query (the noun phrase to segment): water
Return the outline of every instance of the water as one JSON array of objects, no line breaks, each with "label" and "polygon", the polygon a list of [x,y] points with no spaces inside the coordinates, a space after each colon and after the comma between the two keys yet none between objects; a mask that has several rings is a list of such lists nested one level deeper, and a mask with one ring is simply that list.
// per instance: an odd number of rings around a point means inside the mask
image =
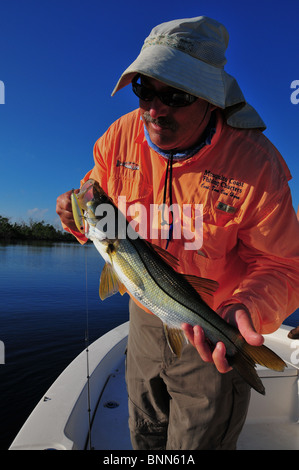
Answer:
[{"label": "water", "polygon": [[[103,266],[103,260],[92,245],[82,247],[77,244],[32,244],[0,245],[0,339],[5,345],[5,365],[0,364],[0,449],[7,449],[25,420],[53,382],[63,370],[85,347],[86,315],[86,305],[88,305],[89,338],[91,342],[116,326],[128,320],[128,296],[115,295],[101,302],[98,296],[99,277]],[[296,326],[299,322],[299,310],[286,320],[289,325]],[[86,303],[86,271],[87,273],[87,299]]]},{"label": "water", "polygon": [[[112,328],[128,320],[128,296],[116,295],[101,302],[98,295],[99,276],[103,265],[103,260],[92,245],[82,247],[77,244],[34,244],[0,245],[0,339],[5,345],[5,364],[0,364],[0,449],[7,449],[22,425],[39,400],[62,371],[85,347],[85,336],[87,319],[86,312],[86,304],[88,308],[89,340],[92,342]],[[86,303],[86,267],[87,265],[87,290],[88,294]]]}]

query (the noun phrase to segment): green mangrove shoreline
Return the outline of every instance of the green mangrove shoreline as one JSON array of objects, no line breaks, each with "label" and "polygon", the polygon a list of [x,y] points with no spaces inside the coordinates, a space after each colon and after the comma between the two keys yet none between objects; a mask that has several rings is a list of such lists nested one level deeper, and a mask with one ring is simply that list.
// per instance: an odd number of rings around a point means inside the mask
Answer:
[{"label": "green mangrove shoreline", "polygon": [[18,223],[11,223],[9,217],[0,216],[0,241],[3,242],[32,241],[66,242],[74,242],[75,238],[70,234],[64,231],[57,229],[52,225],[43,221],[36,221],[30,220],[29,223],[22,222]]}]

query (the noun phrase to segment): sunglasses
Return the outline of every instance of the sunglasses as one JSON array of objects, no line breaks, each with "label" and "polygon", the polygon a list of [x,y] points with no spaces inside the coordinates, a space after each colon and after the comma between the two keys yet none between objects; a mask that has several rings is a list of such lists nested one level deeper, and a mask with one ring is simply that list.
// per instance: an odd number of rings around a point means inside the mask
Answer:
[{"label": "sunglasses", "polygon": [[198,98],[188,93],[177,90],[165,92],[157,92],[151,88],[147,87],[141,83],[137,83],[137,81],[140,77],[138,74],[132,81],[132,89],[135,95],[142,100],[147,102],[152,101],[156,96],[164,104],[171,107],[182,107],[189,106],[197,100]]}]

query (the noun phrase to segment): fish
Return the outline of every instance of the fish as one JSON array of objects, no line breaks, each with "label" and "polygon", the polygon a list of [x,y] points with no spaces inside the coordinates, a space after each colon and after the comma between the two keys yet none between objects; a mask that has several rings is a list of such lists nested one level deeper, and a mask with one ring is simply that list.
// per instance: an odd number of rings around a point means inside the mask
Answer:
[{"label": "fish", "polygon": [[254,346],[247,343],[236,327],[226,322],[208,305],[208,300],[218,288],[218,283],[213,280],[180,273],[178,259],[164,249],[149,242],[143,238],[130,227],[125,215],[116,206],[97,181],[90,179],[83,184],[79,193],[72,192],[71,198],[74,220],[79,231],[92,241],[105,262],[100,278],[99,295],[102,300],[118,292],[122,295],[128,293],[142,305],[162,321],[169,347],[176,356],[180,357],[184,346],[188,341],[181,327],[184,322],[193,326],[200,325],[209,341],[213,345],[220,341],[224,343],[228,362],[249,385],[258,392],[265,395],[265,388],[256,370],[256,364],[278,371],[283,371],[287,365],[276,353],[264,345]]}]

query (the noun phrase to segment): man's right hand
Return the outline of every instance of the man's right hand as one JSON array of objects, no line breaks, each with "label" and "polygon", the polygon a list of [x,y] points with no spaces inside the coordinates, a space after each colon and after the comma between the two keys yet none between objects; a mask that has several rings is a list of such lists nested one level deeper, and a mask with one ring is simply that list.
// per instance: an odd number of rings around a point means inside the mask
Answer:
[{"label": "man's right hand", "polygon": [[[57,198],[56,209],[56,211],[60,218],[62,223],[63,223],[70,229],[76,232],[78,232],[78,230],[74,221],[71,202],[71,198],[72,190],[71,190],[61,195]],[[79,192],[79,188],[73,192],[77,193]]]}]

